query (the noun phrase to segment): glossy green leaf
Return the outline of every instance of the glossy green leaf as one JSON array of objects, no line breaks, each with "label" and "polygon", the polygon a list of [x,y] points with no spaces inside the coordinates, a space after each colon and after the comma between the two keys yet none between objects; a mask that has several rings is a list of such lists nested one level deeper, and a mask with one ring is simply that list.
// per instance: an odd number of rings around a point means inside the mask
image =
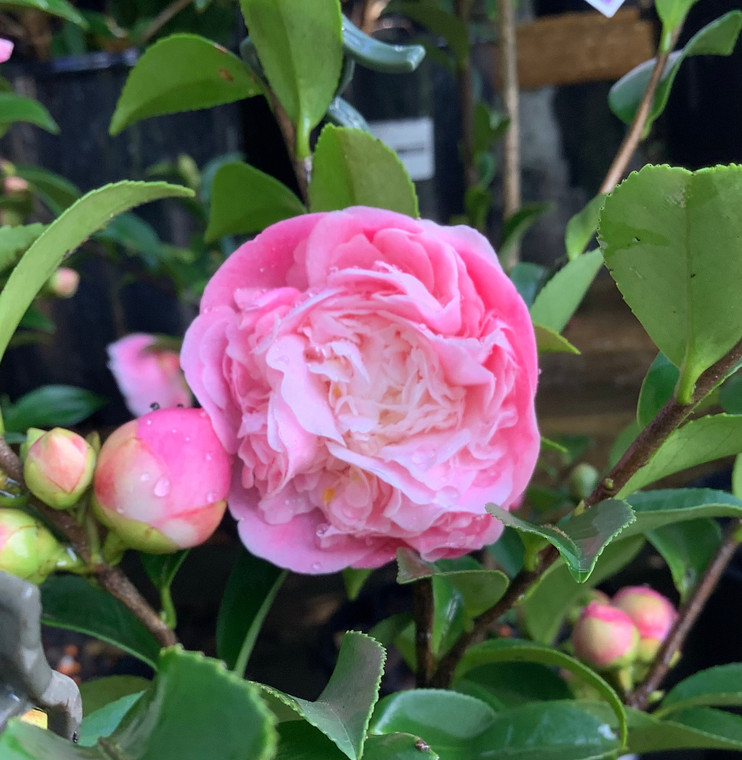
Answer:
[{"label": "glossy green leaf", "polygon": [[471,695],[485,702],[497,711],[513,708],[533,702],[573,699],[574,695],[566,681],[552,668],[538,663],[522,662],[488,663],[474,668],[464,677],[456,682],[452,687],[457,692]]},{"label": "glossy green leaf", "polygon": [[557,526],[531,524],[492,504],[486,504],[487,511],[505,524],[522,532],[540,536],[557,548],[576,581],[583,582],[588,578],[604,548],[635,520],[634,513],[626,502],[614,498],[602,502],[580,514],[569,517]]},{"label": "glossy green leaf", "polygon": [[0,92],[0,126],[8,126],[16,122],[26,122],[42,128],[53,134],[59,134],[59,127],[44,106],[36,100],[9,92]]},{"label": "glossy green leaf", "polygon": [[43,168],[34,166],[15,166],[16,174],[27,181],[33,193],[39,197],[42,202],[46,204],[55,216],[59,215],[81,197],[82,193],[75,185],[62,176]]},{"label": "glossy green leaf", "polygon": [[228,667],[240,675],[244,674],[249,658],[265,618],[288,573],[268,562],[245,551],[239,552],[223,593],[217,620],[216,635],[217,655],[225,661]]},{"label": "glossy green leaf", "polygon": [[372,712],[378,698],[378,692],[385,659],[384,649],[372,637],[356,632],[348,632],[343,639],[336,666],[327,685],[316,701],[312,702],[290,696],[270,687],[261,687],[268,693],[296,712],[301,717],[323,733],[351,760],[359,760],[362,755],[367,731]]},{"label": "glossy green leaf", "polygon": [[326,118],[328,122],[337,126],[351,128],[366,131],[370,131],[368,123],[361,113],[349,103],[341,97],[335,97],[328,107]]},{"label": "glossy green leaf", "polygon": [[586,592],[614,574],[631,562],[644,544],[643,536],[634,536],[618,540],[608,545],[600,557],[590,578],[583,585],[573,579],[564,563],[555,563],[529,594],[523,605],[523,623],[529,636],[539,642],[549,644],[555,640],[568,611],[585,598]]},{"label": "glossy green leaf", "polygon": [[35,223],[30,225],[12,226],[0,226],[0,274],[15,265],[22,255],[46,228],[44,224]]},{"label": "glossy green leaf", "polygon": [[261,94],[263,88],[242,60],[221,46],[205,38],[191,34],[175,34],[155,42],[144,52],[131,71],[117,103],[109,128],[110,135],[116,135],[135,122],[151,117],[180,112],[208,108]]},{"label": "glossy green leaf", "polygon": [[597,231],[600,213],[606,196],[602,193],[592,198],[582,210],[570,218],[565,229],[565,247],[569,261],[579,258],[584,251]]},{"label": "glossy green leaf", "polygon": [[283,183],[271,176],[245,163],[238,162],[226,164],[219,168],[215,175],[211,191],[211,207],[208,227],[204,236],[209,243],[224,235],[256,233],[276,222],[305,213],[306,209],[297,196]]},{"label": "glossy green leaf", "polygon": [[347,596],[351,600],[355,600],[358,596],[366,581],[373,571],[373,569],[361,569],[347,568],[342,571],[343,580]]},{"label": "glossy green leaf", "polygon": [[414,186],[396,153],[370,134],[357,130],[327,125],[323,129],[315,147],[313,172],[309,187],[310,211],[329,211],[356,205],[363,205],[392,210],[414,217],[418,216],[417,199]]},{"label": "glossy green leaf", "polygon": [[691,421],[671,433],[652,458],[649,463],[637,471],[620,491],[617,497],[622,498],[660,479],[693,466],[742,452],[742,416],[718,414]]},{"label": "glossy green leaf", "polygon": [[83,716],[88,716],[110,704],[117,701],[126,696],[137,695],[149,688],[151,682],[147,679],[138,676],[118,675],[113,675],[86,680],[80,684],[80,691],[83,703]]},{"label": "glossy green leaf", "polygon": [[637,406],[637,422],[643,429],[652,420],[664,405],[672,396],[680,375],[679,370],[661,351],[657,356],[648,370],[643,381]]},{"label": "glossy green leaf", "polygon": [[[136,693],[131,693],[109,703],[88,715],[83,720],[79,733],[79,746],[94,746],[99,738],[110,736],[118,727],[126,714],[142,695],[145,689],[141,689]],[[150,683],[146,682],[148,688]]]},{"label": "glossy green leaf", "polygon": [[28,427],[50,428],[55,426],[66,427],[74,425],[84,420],[109,402],[106,398],[81,388],[64,385],[47,385],[38,388],[24,395],[13,404],[2,408],[6,430],[24,433]]},{"label": "glossy green leaf", "polygon": [[523,206],[506,219],[498,251],[498,255],[501,261],[506,261],[512,248],[519,244],[529,229],[545,214],[554,208],[554,203],[536,203]]},{"label": "glossy green leaf", "polygon": [[240,0],[247,27],[264,72],[271,87],[296,129],[296,156],[303,160],[310,155],[309,140],[310,132],[323,118],[336,92],[342,67],[342,16],[338,0],[315,0],[311,4],[301,0]]},{"label": "glossy green leaf", "polygon": [[435,36],[442,38],[453,53],[459,65],[463,64],[469,56],[470,47],[467,26],[458,16],[432,3],[406,2],[395,2],[390,10],[407,17],[424,27]]},{"label": "glossy green leaf", "polygon": [[596,250],[582,255],[568,263],[551,278],[538,294],[530,310],[531,316],[534,322],[555,332],[560,333],[579,306],[603,263],[602,254]]},{"label": "glossy green leaf", "polygon": [[[645,127],[645,134],[648,133],[654,121],[664,110],[673,84],[682,61],[688,57],[698,55],[731,55],[742,25],[742,12],[735,9],[716,19],[703,28],[692,37],[682,50],[671,53],[654,97],[652,108]],[[640,65],[631,71],[614,84],[609,93],[609,105],[614,114],[628,125],[632,122],[647,86],[655,63],[653,59]]]},{"label": "glossy green leaf", "polygon": [[385,43],[364,33],[343,16],[342,23],[342,32],[343,48],[346,54],[366,68],[387,73],[409,73],[415,70],[422,61],[425,55],[425,49],[420,45],[394,45]]},{"label": "glossy green leaf", "polygon": [[699,375],[727,352],[742,336],[742,301],[737,296],[736,282],[742,275],[742,256],[738,255],[742,221],[737,211],[742,201],[742,167],[734,166],[703,169],[693,173],[683,169],[663,166],[647,166],[627,179],[607,198],[600,218],[599,237],[607,265],[626,301],[660,350],[681,370],[678,394],[681,403],[688,400]]},{"label": "glossy green leaf", "polygon": [[534,328],[538,352],[541,353],[569,353],[579,355],[580,351],[565,338],[552,330],[540,324],[534,324]]},{"label": "glossy green leaf", "polygon": [[65,0],[3,0],[0,4],[1,7],[35,10],[50,14],[64,19],[78,25],[83,28],[87,28],[88,25],[85,19],[74,6]]},{"label": "glossy green leaf", "polygon": [[597,673],[574,658],[556,649],[533,642],[523,640],[497,639],[483,642],[469,648],[456,669],[456,680],[466,675],[473,669],[485,664],[509,662],[525,662],[536,663],[568,671],[596,690],[611,707],[617,717],[622,744],[626,742],[627,732],[626,717],[622,702],[613,688]]},{"label": "glossy green leaf", "polygon": [[719,390],[719,403],[724,411],[731,414],[742,414],[742,372],[737,371],[727,378]]},{"label": "glossy green leaf", "polygon": [[524,561],[524,546],[519,534],[514,528],[506,528],[496,542],[486,548],[505,573],[511,578],[515,576],[523,567]]},{"label": "glossy green leaf", "polygon": [[714,667],[694,674],[674,686],[664,698],[658,710],[654,713],[656,717],[663,717],[676,711],[698,706],[742,706],[742,663],[733,663]]},{"label": "glossy green leaf", "polygon": [[721,544],[721,530],[717,522],[709,518],[673,524],[646,533],[647,539],[665,560],[671,572],[675,586],[681,597],[681,601],[685,601],[697,584],[706,568]]},{"label": "glossy green leaf", "polygon": [[155,268],[161,263],[164,251],[164,245],[153,226],[134,213],[125,213],[118,216],[110,222],[105,229],[96,234],[97,239],[120,245],[130,253],[140,256],[150,267]]},{"label": "glossy green leaf", "polygon": [[38,292],[67,254],[72,251],[104,225],[114,216],[140,204],[166,197],[187,197],[193,195],[189,189],[163,183],[150,183],[122,181],[90,192],[78,201],[47,227],[31,246],[11,274],[6,285],[0,293],[0,359],[3,355],[19,321]]},{"label": "glossy green leaf", "polygon": [[518,292],[530,309],[539,291],[548,277],[549,271],[545,266],[527,262],[523,262],[519,261],[509,272],[509,276],[516,288]]}]

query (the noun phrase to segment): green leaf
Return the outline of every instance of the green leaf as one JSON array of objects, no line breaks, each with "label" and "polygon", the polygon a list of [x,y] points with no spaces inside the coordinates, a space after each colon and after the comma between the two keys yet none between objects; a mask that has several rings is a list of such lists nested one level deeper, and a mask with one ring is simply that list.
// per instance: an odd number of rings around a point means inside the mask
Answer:
[{"label": "green leaf", "polygon": [[727,352],[742,336],[742,301],[737,296],[736,282],[742,277],[742,256],[738,255],[742,229],[742,218],[736,212],[742,202],[742,167],[734,166],[703,169],[693,173],[683,169],[660,166],[648,166],[621,183],[606,200],[600,219],[599,237],[607,265],[626,301],[660,350],[681,370],[678,397],[681,402],[688,402],[698,376]]},{"label": "green leaf", "polygon": [[557,548],[575,580],[582,583],[589,577],[599,556],[607,545],[622,531],[635,520],[634,513],[626,502],[615,499],[608,499],[600,503],[578,515],[571,516],[557,525],[533,525],[492,504],[486,504],[487,511],[508,526],[523,532],[540,536]]},{"label": "green leaf", "polygon": [[742,416],[718,414],[691,421],[671,433],[652,458],[649,463],[637,471],[620,491],[617,497],[622,498],[656,481],[675,473],[703,463],[742,452]]},{"label": "green leaf", "polygon": [[665,560],[671,572],[675,586],[681,597],[681,601],[685,601],[697,584],[706,568],[721,544],[721,530],[717,522],[708,518],[668,525],[647,533],[647,539]]},{"label": "green leaf", "polygon": [[469,648],[456,669],[455,681],[474,669],[486,664],[509,662],[523,662],[536,663],[569,671],[597,691],[613,710],[618,720],[622,744],[626,742],[627,732],[626,717],[622,702],[613,688],[593,670],[569,655],[547,646],[533,642],[504,639],[486,641]]},{"label": "green leaf", "polygon": [[211,242],[224,235],[255,233],[274,223],[306,212],[304,205],[288,187],[273,177],[245,163],[237,162],[227,164],[219,168],[215,175],[211,191],[211,207],[208,227],[205,234],[206,241]]},{"label": "green leaf", "polygon": [[85,681],[80,684],[80,691],[83,703],[83,716],[88,716],[125,696],[138,695],[149,687],[151,682],[145,678],[134,676],[114,675]]},{"label": "green leaf", "polygon": [[646,427],[671,397],[679,379],[679,370],[661,351],[657,356],[648,370],[641,387],[637,408],[637,422],[641,428]]},{"label": "green leaf", "polygon": [[79,200],[50,225],[31,246],[13,271],[0,295],[0,360],[18,323],[38,292],[67,254],[73,250],[104,225],[114,216],[137,205],[165,197],[190,197],[193,193],[188,189],[164,183],[150,183],[122,181],[92,191]]},{"label": "green leaf", "polygon": [[112,220],[105,229],[97,234],[97,239],[120,245],[129,252],[140,256],[149,267],[155,268],[160,264],[163,257],[164,247],[163,243],[152,225],[134,213],[124,213]]},{"label": "green leaf", "polygon": [[116,135],[132,124],[143,119],[161,115],[208,108],[261,94],[262,88],[248,67],[235,55],[216,43],[194,34],[174,34],[151,45],[141,56],[130,73],[116,106],[109,128],[110,135]]},{"label": "green leaf", "polygon": [[486,548],[498,564],[510,578],[514,577],[523,567],[524,563],[524,548],[523,543],[517,531],[512,528],[506,528],[496,542]]},{"label": "green leaf", "polygon": [[458,64],[462,65],[468,57],[470,49],[467,26],[459,17],[452,13],[431,3],[407,2],[395,2],[388,10],[403,15],[423,26],[434,35],[442,38],[453,53]]},{"label": "green leaf", "polygon": [[579,306],[603,263],[602,254],[596,250],[582,255],[571,261],[553,276],[539,292],[530,310],[533,322],[560,334]]},{"label": "green leaf", "polygon": [[[127,713],[142,695],[144,689],[140,688],[138,692],[128,694],[108,703],[85,717],[81,725],[79,742],[79,746],[94,746],[100,737],[107,737],[116,730]],[[149,682],[145,682],[145,688],[149,688]]]},{"label": "green leaf", "polygon": [[694,5],[697,0],[655,0],[655,9],[663,25],[663,36],[678,27],[685,19],[690,8]]},{"label": "green leaf", "polygon": [[422,61],[425,55],[425,49],[420,45],[390,45],[363,33],[343,15],[342,24],[343,49],[348,56],[366,68],[385,73],[409,73],[415,70]]},{"label": "green leaf", "polygon": [[565,338],[552,330],[540,324],[534,324],[538,353],[556,353],[554,352],[577,354],[578,356],[581,352]]},{"label": "green leaf", "polygon": [[[731,55],[742,25],[742,12],[735,10],[727,13],[711,22],[692,37],[682,50],[671,53],[654,97],[650,114],[645,127],[645,135],[648,133],[655,119],[663,112],[680,65],[685,58],[697,55]],[[614,114],[628,125],[632,122],[647,86],[655,63],[654,59],[639,65],[614,84],[609,93],[609,105]]]},{"label": "green leaf", "polygon": [[519,262],[509,271],[509,276],[521,296],[530,309],[539,291],[548,277],[549,270],[542,265],[535,264],[530,262]]},{"label": "green leaf", "polygon": [[352,601],[357,598],[366,581],[373,571],[373,569],[361,569],[347,568],[342,571],[343,581],[348,599]]},{"label": "green leaf", "polygon": [[154,668],[160,646],[152,635],[145,627],[123,604],[108,593],[95,588],[82,578],[70,575],[51,576],[41,587],[42,611],[42,624],[86,633],[115,645]]},{"label": "green leaf", "polygon": [[358,130],[327,125],[323,129],[315,147],[313,172],[309,187],[310,211],[331,211],[357,205],[363,205],[392,210],[414,217],[419,215],[414,186],[396,153],[368,133]]},{"label": "green leaf", "polygon": [[55,216],[59,215],[81,197],[82,193],[72,182],[57,174],[40,167],[30,166],[15,166],[16,175],[26,180],[29,184],[31,189],[49,208]]},{"label": "green leaf", "polygon": [[579,258],[584,251],[597,230],[600,212],[606,196],[600,193],[592,199],[582,210],[570,218],[565,229],[565,248],[570,261]]},{"label": "green leaf", "polygon": [[523,605],[523,620],[525,628],[531,638],[543,643],[550,643],[554,641],[568,611],[585,598],[588,591],[616,573],[631,562],[645,543],[642,535],[618,540],[608,545],[600,557],[590,578],[583,585],[573,579],[564,563],[554,564],[529,594]]},{"label": "green leaf", "polygon": [[719,390],[719,403],[724,411],[731,414],[742,414],[742,372],[738,371],[727,378]]},{"label": "green leaf", "polygon": [[474,668],[463,678],[457,681],[452,688],[459,693],[468,694],[484,701],[498,712],[533,702],[573,699],[574,695],[568,684],[553,668],[536,663],[524,662],[505,662],[485,664]]},{"label": "green leaf", "polygon": [[0,226],[0,273],[15,265],[21,256],[39,236],[46,229],[44,224],[35,223],[30,225],[12,226]]},{"label": "green leaf", "polygon": [[342,66],[342,16],[338,0],[315,0],[311,3],[301,0],[240,0],[247,27],[270,86],[296,128],[296,157],[303,160],[310,155],[309,140],[310,132],[324,116],[335,94]]},{"label": "green leaf", "polygon": [[50,428],[55,427],[69,427],[84,420],[109,402],[106,398],[81,388],[64,385],[46,385],[38,388],[24,395],[13,404],[2,408],[6,430],[17,432],[24,432],[30,427]]},{"label": "green leaf", "polygon": [[82,15],[78,12],[76,8],[65,0],[3,0],[0,6],[14,8],[25,8],[39,11],[51,14],[72,22],[83,28],[87,28],[88,24]]},{"label": "green leaf", "polygon": [[536,203],[524,205],[506,219],[500,244],[498,248],[498,256],[501,261],[506,261],[512,248],[520,243],[528,230],[546,213],[554,209],[554,203]]},{"label": "green leaf", "polygon": [[696,673],[682,681],[672,688],[662,701],[659,709],[653,714],[657,717],[662,717],[676,711],[698,706],[742,706],[742,663],[732,663],[711,668]]},{"label": "green leaf", "polygon": [[288,573],[264,560],[254,556],[245,550],[239,552],[223,594],[217,620],[216,637],[217,654],[236,673],[243,675],[248,661],[267,613]]},{"label": "green leaf", "polygon": [[6,127],[16,122],[26,122],[42,128],[53,134],[59,134],[59,127],[44,106],[36,100],[9,92],[0,92],[0,127]]},{"label": "green leaf", "polygon": [[378,691],[385,658],[384,650],[373,638],[353,631],[345,633],[336,666],[327,685],[317,700],[312,702],[290,696],[268,686],[261,687],[267,692],[295,711],[298,715],[325,734],[350,760],[359,760],[363,754],[364,745],[371,714],[378,698]]}]

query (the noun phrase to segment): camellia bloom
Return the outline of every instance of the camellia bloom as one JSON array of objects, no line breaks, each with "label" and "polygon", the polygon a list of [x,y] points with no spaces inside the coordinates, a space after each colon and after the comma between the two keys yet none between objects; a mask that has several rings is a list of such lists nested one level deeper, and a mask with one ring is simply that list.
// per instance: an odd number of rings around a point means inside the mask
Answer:
[{"label": "camellia bloom", "polygon": [[498,539],[503,527],[484,510],[488,501],[510,509],[527,486],[538,455],[539,441],[533,404],[538,372],[534,333],[527,309],[484,237],[468,227],[446,227],[383,210],[359,207],[342,211],[307,215],[280,222],[237,250],[212,278],[204,293],[200,313],[187,332],[180,358],[190,384],[228,451],[237,454],[229,504],[249,551],[300,573],[326,573],[346,567],[375,567],[392,560],[399,547],[412,547],[428,560],[461,555]]},{"label": "camellia bloom", "polygon": [[598,669],[618,668],[632,663],[635,659],[639,642],[639,632],[629,616],[624,612],[611,605],[592,601],[583,611],[573,630],[572,641],[575,652],[580,659]]},{"label": "camellia bloom", "polygon": [[28,449],[24,461],[24,478],[30,491],[43,502],[57,509],[65,509],[75,505],[92,481],[96,458],[94,448],[83,438],[74,432],[60,428],[55,428],[39,436]]},{"label": "camellia bloom", "polygon": [[231,473],[231,459],[222,447],[205,412],[197,409],[160,409],[123,425],[106,440],[100,451],[95,472],[93,505],[100,520],[117,534],[126,546],[150,553],[165,553],[194,546],[204,542],[215,530],[224,514]]},{"label": "camellia bloom", "polygon": [[632,620],[639,632],[640,638],[640,654],[642,659],[646,661],[651,660],[677,618],[677,611],[670,601],[666,597],[650,588],[641,586],[624,587],[613,597],[612,604],[626,613]]},{"label": "camellia bloom", "polygon": [[63,567],[70,564],[72,557],[45,526],[26,513],[16,509],[0,509],[0,571],[6,572],[34,583],[40,583],[59,565]]},{"label": "camellia bloom", "polygon": [[134,416],[141,416],[150,411],[155,404],[161,408],[170,408],[179,406],[192,407],[192,397],[181,371],[178,355],[175,351],[154,349],[157,339],[154,335],[136,333],[127,336],[108,346],[109,367],[124,398],[128,409]]},{"label": "camellia bloom", "polygon": [[14,48],[14,43],[9,40],[4,38],[0,38],[0,63],[7,61],[10,57]]}]

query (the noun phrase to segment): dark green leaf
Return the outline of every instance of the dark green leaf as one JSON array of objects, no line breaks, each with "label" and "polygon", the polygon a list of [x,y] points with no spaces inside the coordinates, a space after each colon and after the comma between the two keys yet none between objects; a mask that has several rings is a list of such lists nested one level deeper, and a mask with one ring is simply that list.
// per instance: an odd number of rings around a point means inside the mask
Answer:
[{"label": "dark green leaf", "polygon": [[194,34],[174,34],[155,43],[144,52],[130,73],[119,99],[109,127],[110,134],[115,135],[139,120],[171,113],[208,108],[261,94],[262,88],[242,60],[224,48],[209,40]]},{"label": "dark green leaf", "polygon": [[14,226],[0,226],[0,273],[15,265],[22,255],[46,228],[44,224],[35,223],[30,225]]},{"label": "dark green leaf", "polygon": [[530,309],[537,295],[547,278],[548,274],[548,270],[544,266],[528,262],[518,262],[509,273],[510,278],[521,296]]},{"label": "dark green leaf", "polygon": [[250,655],[266,615],[286,576],[287,572],[264,560],[254,556],[245,550],[239,552],[223,594],[217,620],[216,640],[218,656],[226,662],[228,666],[240,675],[244,673]]},{"label": "dark green leaf", "polygon": [[487,511],[507,525],[525,533],[534,534],[543,538],[556,547],[565,561],[575,580],[582,583],[589,577],[599,556],[607,545],[622,531],[636,519],[628,503],[615,499],[608,499],[578,515],[569,517],[557,526],[531,524],[492,504],[486,504]]},{"label": "dark green leaf", "polygon": [[601,194],[592,199],[582,210],[569,219],[565,231],[565,249],[570,260],[578,258],[585,250],[597,230],[600,212],[606,196]]},{"label": "dark green leaf", "polygon": [[573,699],[574,695],[566,682],[552,667],[530,662],[503,662],[484,664],[474,668],[464,677],[452,686],[455,691],[471,695],[483,700],[497,711],[517,707],[533,702]]},{"label": "dark green leaf", "polygon": [[407,2],[395,2],[390,11],[406,16],[424,27],[434,35],[442,38],[453,53],[459,65],[463,64],[468,57],[470,48],[467,27],[459,17],[452,13],[431,3]]},{"label": "dark green leaf", "polygon": [[[144,691],[141,687],[137,693],[131,693],[109,703],[88,715],[83,720],[79,734],[79,746],[95,746],[99,737],[106,737],[113,733],[131,708],[141,696]],[[149,688],[149,682],[145,682],[145,688]]]},{"label": "dark green leaf", "polygon": [[80,691],[83,703],[83,715],[87,716],[100,710],[107,705],[120,699],[125,696],[136,695],[149,688],[151,682],[145,678],[134,676],[113,675],[85,681],[80,685]]},{"label": "dark green leaf", "polygon": [[414,217],[418,216],[417,199],[414,186],[396,153],[374,137],[363,131],[326,125],[322,131],[315,148],[313,172],[309,187],[310,210],[315,211],[329,211],[356,205],[363,205],[393,210]]},{"label": "dark green leaf", "polygon": [[98,239],[114,243],[123,247],[129,252],[141,256],[150,267],[156,267],[160,262],[163,256],[164,246],[156,231],[150,224],[134,213],[124,213],[112,220],[106,228],[97,234]]},{"label": "dark green leaf", "polygon": [[518,245],[530,228],[546,213],[554,209],[554,203],[541,203],[527,204],[523,206],[506,219],[500,244],[498,248],[498,255],[501,261],[507,260],[509,253],[514,246]]},{"label": "dark green leaf", "polygon": [[17,122],[26,122],[40,127],[53,134],[58,134],[60,129],[45,107],[36,100],[9,92],[0,92],[0,126],[7,126]]},{"label": "dark green leaf", "polygon": [[81,388],[64,385],[47,385],[36,389],[24,395],[13,404],[2,409],[6,430],[17,432],[24,432],[30,427],[50,428],[55,426],[66,427],[74,425],[86,419],[109,402],[106,398]]},{"label": "dark green leaf", "polygon": [[524,548],[522,540],[516,530],[512,528],[506,528],[496,543],[486,547],[497,563],[509,577],[513,577],[522,569],[524,561]]},{"label": "dark green leaf", "polygon": [[175,577],[183,562],[189,553],[189,550],[182,550],[168,554],[157,555],[142,553],[139,554],[140,560],[148,576],[155,587],[159,590],[169,589]]},{"label": "dark green leaf", "polygon": [[1,4],[2,6],[29,9],[51,14],[59,17],[76,24],[86,29],[88,25],[83,16],[78,12],[76,8],[65,0],[4,0]]},{"label": "dark green leaf", "polygon": [[698,706],[742,706],[742,663],[733,663],[715,667],[698,672],[682,681],[670,690],[663,700],[659,709],[654,713],[656,717],[665,716],[672,712]]},{"label": "dark green leaf", "polygon": [[383,648],[372,638],[357,632],[347,632],[343,640],[335,669],[327,685],[317,700],[312,702],[290,696],[270,687],[263,686],[264,690],[278,699],[323,733],[351,760],[359,760],[362,755],[370,718],[378,697],[378,692],[385,656]]},{"label": "dark green leaf", "polygon": [[636,724],[630,727],[630,750],[640,753],[677,749],[707,748],[712,749],[742,750],[742,718],[723,711],[700,707],[672,713],[672,720],[660,720],[642,713],[636,713],[629,719]]},{"label": "dark green leaf", "polygon": [[342,16],[338,0],[315,0],[311,3],[301,0],[239,0],[249,33],[270,86],[296,128],[296,157],[303,160],[310,155],[309,140],[310,132],[324,116],[337,88],[342,66]]},{"label": "dark green leaf", "polygon": [[364,584],[373,571],[372,569],[359,569],[347,568],[341,572],[347,596],[351,600],[355,600],[358,596]]},{"label": "dark green leaf", "polygon": [[553,276],[539,292],[530,310],[531,316],[534,322],[555,332],[560,333],[579,306],[603,263],[602,254],[598,251],[591,251],[571,261]]},{"label": "dark green leaf", "polygon": [[647,372],[642,384],[637,407],[637,422],[643,429],[652,420],[672,395],[679,378],[679,369],[660,351]]},{"label": "dark green leaf", "polygon": [[59,215],[81,197],[82,193],[73,183],[59,175],[40,167],[28,166],[16,166],[16,174],[28,182],[32,191],[44,202],[55,215]]},{"label": "dark green leaf", "polygon": [[742,414],[742,372],[737,371],[726,380],[721,387],[719,393],[719,402],[725,412],[732,414]]},{"label": "dark green leaf", "polygon": [[539,324],[534,324],[534,328],[537,344],[538,353],[552,353],[559,352],[563,353],[580,354],[580,351],[565,338],[547,327]]},{"label": "dark green leaf", "polygon": [[211,190],[211,208],[208,227],[205,234],[207,242],[213,241],[224,235],[233,234],[245,234],[257,232],[274,223],[306,212],[304,205],[288,187],[273,177],[247,164],[239,162],[224,165],[216,172]]},{"label": "dark green leaf", "polygon": [[369,131],[369,126],[367,122],[357,109],[341,97],[334,97],[328,108],[326,116],[328,122],[337,126]]},{"label": "dark green leaf", "polygon": [[700,170],[694,173],[664,166],[647,166],[627,179],[607,198],[600,218],[599,237],[607,265],[626,301],[660,350],[681,370],[677,396],[681,402],[687,402],[699,375],[727,352],[742,336],[742,302],[737,296],[736,281],[742,277],[742,258],[737,253],[742,231],[742,218],[736,212],[742,202],[742,167],[734,166]]},{"label": "dark green leaf", "polygon": [[160,647],[149,631],[132,614],[124,605],[108,593],[95,588],[82,578],[69,575],[51,576],[41,587],[42,607],[42,622],[47,625],[85,633],[111,643],[154,667]]},{"label": "dark green leaf", "polygon": [[422,61],[425,55],[425,49],[419,45],[394,45],[388,44],[367,35],[355,26],[344,16],[342,22],[342,30],[343,48],[346,54],[366,68],[387,73],[408,73],[414,71]]}]

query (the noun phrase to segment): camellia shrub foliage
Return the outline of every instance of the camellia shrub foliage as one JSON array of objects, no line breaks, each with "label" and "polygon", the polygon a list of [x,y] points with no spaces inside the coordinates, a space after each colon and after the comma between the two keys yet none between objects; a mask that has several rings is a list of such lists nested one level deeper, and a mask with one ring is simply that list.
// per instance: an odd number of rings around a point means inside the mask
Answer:
[{"label": "camellia shrub foliage", "polygon": [[[658,480],[742,451],[738,372],[742,358],[742,167],[720,166],[697,171],[650,165],[620,181],[638,142],[664,107],[676,72],[687,55],[731,53],[742,25],[742,11],[732,11],[704,28],[679,52],[672,49],[692,0],[656,0],[663,31],[656,57],[628,75],[611,90],[610,107],[631,126],[602,192],[568,225],[565,264],[555,271],[519,264],[507,271],[481,231],[420,219],[414,186],[395,153],[365,131],[363,119],[341,97],[355,64],[402,74],[420,63],[423,48],[391,46],[367,37],[343,18],[339,0],[240,0],[247,30],[240,57],[192,33],[163,38],[144,51],[129,76],[109,125],[112,135],[150,117],[264,96],[275,115],[296,175],[297,193],[245,162],[224,161],[212,178],[206,240],[247,236],[209,279],[183,343],[138,333],[109,346],[110,365],[134,418],[104,438],[72,432],[70,389],[43,390],[5,406],[0,451],[0,598],[0,618],[43,582],[43,605],[56,624],[98,635],[151,665],[155,678],[125,693],[102,679],[80,725],[75,699],[55,703],[33,657],[12,659],[13,640],[0,630],[0,693],[22,708],[47,708],[49,729],[0,714],[2,760],[211,760],[370,760],[586,760],[653,751],[710,748],[742,752],[742,702],[742,663],[695,673],[668,690],[663,681],[742,538],[742,475],[735,464],[731,492],[706,488],[656,488]],[[638,398],[636,423],[621,434],[602,473],[578,461],[562,442],[541,439],[535,414],[540,352],[577,350],[560,334],[604,265],[658,350]],[[317,575],[342,572],[349,596],[355,597],[373,570],[397,565],[397,582],[412,587],[411,607],[365,632],[346,631],[326,687],[315,702],[243,678],[261,625],[288,572]],[[0,233],[0,358],[27,324],[38,294],[70,295],[76,284],[60,266],[68,255],[129,209],[164,197],[190,199],[192,188],[163,182],[120,181],[69,202],[46,226],[6,214]],[[225,588],[208,589],[223,604],[214,623],[217,659],[181,648],[170,586],[188,551],[197,552],[223,519],[235,521],[243,548]],[[643,585],[624,587],[611,597],[597,588],[629,564],[648,541],[665,558],[677,588],[672,600]],[[571,489],[557,481],[558,509],[532,509],[528,485],[549,454],[562,458]],[[467,54],[461,16],[433,3],[418,3],[416,21],[437,19],[460,64]],[[0,94],[0,122],[30,119],[48,127],[43,106],[7,91]],[[388,650],[397,649],[418,686],[379,697]],[[118,564],[135,550],[161,596],[158,610],[147,602]],[[18,636],[29,653],[39,615],[29,600]],[[76,22],[72,7],[58,0],[46,9]],[[5,194],[30,190],[22,177],[7,178]],[[1,594],[25,588],[14,602]],[[600,249],[585,251],[596,232]]]}]

